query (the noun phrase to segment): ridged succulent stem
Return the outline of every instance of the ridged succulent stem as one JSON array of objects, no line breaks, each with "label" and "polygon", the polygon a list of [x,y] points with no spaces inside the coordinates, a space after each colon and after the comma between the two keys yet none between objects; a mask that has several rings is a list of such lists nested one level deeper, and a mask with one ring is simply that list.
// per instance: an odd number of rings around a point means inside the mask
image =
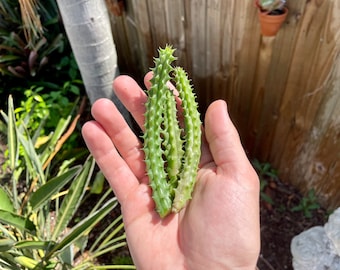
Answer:
[{"label": "ridged succulent stem", "polygon": [[145,125],[144,142],[145,161],[152,191],[152,196],[156,206],[156,210],[162,218],[163,217],[170,213],[172,205],[171,190],[171,186],[167,179],[167,175],[164,169],[165,162],[163,158],[165,153],[162,141],[166,133],[163,129],[163,115],[164,105],[166,101],[166,94],[169,90],[166,83],[170,80],[170,73],[173,69],[171,64],[175,58],[173,56],[173,50],[170,48],[166,48],[160,52],[159,58],[155,58],[155,67],[153,70],[154,75],[151,81],[152,86],[148,92],[148,99],[146,103]]},{"label": "ridged succulent stem", "polygon": [[176,212],[180,211],[185,205],[188,200],[191,199],[191,196],[197,176],[197,172],[200,159],[201,149],[201,125],[200,116],[198,110],[198,105],[196,102],[196,97],[186,73],[180,66],[175,69],[175,78],[177,90],[182,101],[183,112],[184,116],[185,146],[186,151],[185,151],[183,159],[183,165],[178,184],[175,190],[175,197],[174,197],[172,210]]}]

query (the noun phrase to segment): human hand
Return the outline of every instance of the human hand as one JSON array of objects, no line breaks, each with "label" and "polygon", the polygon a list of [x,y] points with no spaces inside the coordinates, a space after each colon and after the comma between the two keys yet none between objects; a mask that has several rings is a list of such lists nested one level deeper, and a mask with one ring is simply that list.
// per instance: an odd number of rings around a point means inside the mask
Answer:
[{"label": "human hand", "polygon": [[[220,100],[212,103],[207,110],[204,123],[201,160],[196,183],[192,199],[184,209],[177,214],[171,214],[163,219],[155,212],[144,161],[144,155],[141,142],[130,129],[124,119],[110,100],[102,99],[93,104],[92,113],[95,120],[88,122],[83,126],[82,133],[88,147],[111,186],[121,205],[129,249],[137,269],[215,269],[255,269],[260,247],[259,202],[259,183],[257,175],[248,160],[240,142],[239,136],[228,115],[226,103]],[[114,88],[117,96],[131,113],[139,125],[143,129],[146,95],[133,79],[127,76],[120,76],[114,82]],[[145,84],[149,86],[150,72],[145,78]]]}]

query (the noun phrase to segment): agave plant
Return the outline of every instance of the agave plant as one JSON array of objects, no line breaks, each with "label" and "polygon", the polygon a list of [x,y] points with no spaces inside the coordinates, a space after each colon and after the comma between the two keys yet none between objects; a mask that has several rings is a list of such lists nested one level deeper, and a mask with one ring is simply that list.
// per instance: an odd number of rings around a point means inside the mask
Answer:
[{"label": "agave plant", "polygon": [[286,3],[286,0],[257,0],[256,3],[259,8],[264,12],[271,13],[276,11],[281,12],[284,7]]},{"label": "agave plant", "polygon": [[[99,171],[95,177],[95,160],[90,156],[86,159],[83,165],[74,164],[73,159],[63,161],[60,166],[51,166],[51,162],[59,148],[72,129],[71,117],[61,118],[55,130],[43,145],[37,146],[39,129],[31,135],[26,128],[26,121],[16,121],[15,112],[12,97],[8,101],[8,113],[1,111],[7,131],[7,160],[6,164],[10,173],[9,179],[0,178],[0,269],[26,270],[31,269],[42,270],[57,269],[135,269],[134,265],[113,265],[99,266],[96,262],[97,258],[126,245],[125,235],[122,231],[123,225],[121,216],[114,218],[108,227],[97,235],[94,243],[88,244],[88,237],[94,227],[111,213],[118,203],[111,190],[101,193],[102,197],[92,208],[85,218],[78,223],[74,222],[74,218],[91,187],[92,179],[103,182],[104,178]],[[92,185],[94,187],[101,186],[97,183]]]}]

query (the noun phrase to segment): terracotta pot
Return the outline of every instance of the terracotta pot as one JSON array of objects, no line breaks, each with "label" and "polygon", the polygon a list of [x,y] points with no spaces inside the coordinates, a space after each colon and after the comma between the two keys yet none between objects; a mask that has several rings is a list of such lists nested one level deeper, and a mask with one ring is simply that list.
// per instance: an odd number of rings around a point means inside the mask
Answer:
[{"label": "terracotta pot", "polygon": [[261,27],[261,32],[263,36],[275,36],[286,18],[288,13],[288,9],[285,7],[283,11],[284,11],[284,13],[280,15],[270,15],[266,12],[264,12],[259,9],[258,13]]}]

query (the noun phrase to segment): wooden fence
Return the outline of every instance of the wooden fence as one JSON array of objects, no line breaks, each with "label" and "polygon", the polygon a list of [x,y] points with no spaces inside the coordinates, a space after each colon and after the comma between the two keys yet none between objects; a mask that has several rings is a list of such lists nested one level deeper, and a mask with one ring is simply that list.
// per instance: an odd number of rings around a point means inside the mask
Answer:
[{"label": "wooden fence", "polygon": [[227,100],[231,116],[239,130],[244,145],[251,157],[270,162],[279,172],[280,177],[285,181],[291,182],[305,192],[313,187],[324,206],[331,208],[340,206],[340,50],[340,0],[288,0],[289,16],[276,37],[261,37],[256,8],[253,1],[225,0],[126,0],[123,16],[112,16],[112,25],[121,71],[131,75],[140,80],[153,64],[153,58],[156,54],[156,49],[168,43],[177,48],[178,63],[188,71],[198,92],[202,113],[211,101],[220,98]]}]

